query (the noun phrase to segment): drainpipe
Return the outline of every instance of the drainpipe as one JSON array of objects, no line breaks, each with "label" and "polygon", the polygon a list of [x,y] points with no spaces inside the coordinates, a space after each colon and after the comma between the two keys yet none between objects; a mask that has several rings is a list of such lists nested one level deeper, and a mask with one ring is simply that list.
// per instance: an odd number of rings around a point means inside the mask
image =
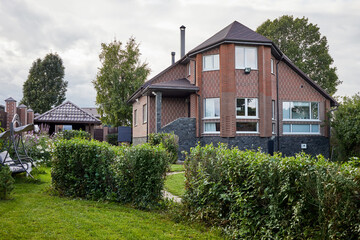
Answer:
[{"label": "drainpipe", "polygon": [[282,54],[280,59],[276,64],[276,85],[277,97],[276,95],[277,101],[276,99],[277,105],[277,150],[279,153],[280,149],[280,123],[279,104],[279,75],[278,66],[281,61],[282,61],[283,57],[283,55]]}]

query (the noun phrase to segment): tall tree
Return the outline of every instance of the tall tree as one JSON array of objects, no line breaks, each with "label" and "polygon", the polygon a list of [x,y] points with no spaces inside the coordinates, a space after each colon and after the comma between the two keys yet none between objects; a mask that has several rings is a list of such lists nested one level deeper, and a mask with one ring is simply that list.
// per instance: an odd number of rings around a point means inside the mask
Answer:
[{"label": "tall tree", "polygon": [[57,53],[48,53],[43,60],[40,58],[33,62],[32,66],[30,69],[28,77],[23,86],[23,98],[21,102],[34,110],[34,112],[43,113],[49,110],[54,106],[61,104],[65,99],[65,95],[67,88],[68,82],[64,80],[64,68],[62,60]]},{"label": "tall tree", "polygon": [[140,57],[139,44],[136,43],[135,39],[131,37],[124,48],[122,48],[122,42],[115,40],[108,44],[102,43],[101,46],[102,50],[99,56],[102,65],[99,69],[96,78],[93,82],[95,88],[97,92],[96,103],[99,107],[99,112],[104,123],[116,126],[127,126],[131,125],[132,113],[132,107],[126,103],[127,99],[142,85],[150,72],[147,63],[140,63]]},{"label": "tall tree", "polygon": [[321,35],[317,26],[311,23],[309,23],[307,18],[295,18],[292,16],[284,15],[272,21],[269,19],[259,26],[256,31],[260,34],[272,40],[294,63],[298,67],[330,94],[332,95],[336,92],[337,86],[341,83],[336,73],[336,67],[332,67],[333,59],[329,53],[329,49],[326,37]]}]

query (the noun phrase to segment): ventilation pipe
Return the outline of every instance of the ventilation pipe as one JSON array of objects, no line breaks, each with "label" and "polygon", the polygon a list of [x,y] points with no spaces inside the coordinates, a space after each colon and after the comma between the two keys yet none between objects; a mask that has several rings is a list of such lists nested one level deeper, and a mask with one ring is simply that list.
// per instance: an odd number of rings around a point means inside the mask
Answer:
[{"label": "ventilation pipe", "polygon": [[180,28],[181,38],[181,52],[180,50],[181,56],[180,56],[181,58],[184,57],[185,53],[185,28],[186,28],[183,24]]},{"label": "ventilation pipe", "polygon": [[171,59],[172,62],[172,66],[175,62],[175,52],[171,52],[172,59],[171,57],[172,61]]}]

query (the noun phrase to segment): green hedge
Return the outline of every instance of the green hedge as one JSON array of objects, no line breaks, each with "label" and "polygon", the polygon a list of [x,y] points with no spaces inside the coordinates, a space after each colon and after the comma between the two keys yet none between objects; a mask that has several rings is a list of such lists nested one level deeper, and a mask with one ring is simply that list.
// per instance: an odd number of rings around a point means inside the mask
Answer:
[{"label": "green hedge", "polygon": [[68,140],[75,138],[85,139],[90,140],[91,138],[90,132],[89,134],[88,132],[81,130],[66,130],[61,132],[60,131],[58,138],[60,138]]},{"label": "green hedge", "polygon": [[60,140],[54,143],[52,175],[53,186],[61,195],[97,200],[112,200],[127,203],[131,203],[140,208],[149,208],[157,204],[158,200],[162,197],[161,192],[164,182],[164,175],[169,164],[168,156],[165,149],[160,146],[153,147],[146,144],[134,147],[115,147],[104,142],[90,141],[79,139],[73,139],[71,140]]},{"label": "green hedge", "polygon": [[156,145],[163,144],[170,156],[171,162],[171,163],[175,163],[178,159],[178,150],[179,146],[178,142],[179,140],[178,136],[173,133],[150,133],[149,136],[148,140],[149,144],[154,146]]},{"label": "green hedge", "polygon": [[224,144],[217,147],[210,145],[204,147],[196,146],[186,157],[185,165],[186,171],[186,192],[183,200],[186,213],[193,218],[202,220],[208,223],[222,226],[225,232],[233,238],[250,239],[360,239],[360,170],[354,166],[359,162],[341,165],[329,162],[322,157],[314,158],[305,154],[284,158],[280,155],[271,156],[260,152],[248,151],[240,151],[236,149],[228,149]]},{"label": "green hedge", "polygon": [[106,141],[112,145],[116,145],[114,146],[118,145],[118,134],[116,133],[112,134],[108,134],[106,137]]},{"label": "green hedge", "polygon": [[8,166],[6,166],[0,165],[0,200],[8,199],[9,195],[14,188],[14,180],[12,177],[11,172]]}]

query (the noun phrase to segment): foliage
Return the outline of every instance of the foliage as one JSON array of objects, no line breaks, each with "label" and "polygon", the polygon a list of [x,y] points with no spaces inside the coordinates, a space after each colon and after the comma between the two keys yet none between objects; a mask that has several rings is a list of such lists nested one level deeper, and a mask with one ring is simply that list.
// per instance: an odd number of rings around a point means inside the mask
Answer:
[{"label": "foliage", "polygon": [[295,18],[292,16],[284,15],[272,21],[269,19],[259,26],[256,31],[260,34],[272,40],[294,63],[298,67],[330,94],[333,95],[336,91],[338,86],[341,82],[336,73],[336,67],[331,67],[333,60],[329,53],[329,48],[326,37],[321,35],[318,26],[308,22],[308,18]]},{"label": "foliage", "polygon": [[116,145],[114,146],[118,145],[118,134],[116,133],[112,134],[108,134],[106,137],[107,142],[111,144],[112,145]]},{"label": "foliage", "polygon": [[0,163],[0,200],[8,199],[8,197],[11,192],[14,188],[14,180],[12,177],[10,169],[8,166],[2,166]]},{"label": "foliage", "polygon": [[161,192],[164,182],[164,175],[169,164],[169,160],[166,151],[160,146],[150,146],[146,144],[134,147],[114,147],[105,142],[89,141],[82,139],[74,139],[70,140],[59,140],[54,143],[53,162],[52,169],[53,187],[62,195],[96,200],[103,199],[131,203],[140,208],[149,208],[157,204],[161,197]]},{"label": "foliage", "polygon": [[131,147],[124,146],[120,147],[118,153],[120,157],[114,164],[115,178],[118,189],[117,194],[119,202],[133,202],[137,207],[144,208],[150,208],[156,205],[162,199],[162,195],[161,191],[164,186],[164,180],[166,172],[169,167],[169,159],[166,150],[161,146],[151,146],[148,144],[144,144]]},{"label": "foliage", "polygon": [[332,122],[331,124],[333,132],[333,137],[336,143],[335,148],[335,159],[342,161],[347,161],[351,157],[360,157],[360,94],[356,94],[351,97],[344,97],[342,103],[333,113]]},{"label": "foliage", "polygon": [[241,151],[236,148],[228,149],[224,144],[216,148],[211,145],[203,147],[197,146],[187,155],[185,163],[186,191],[183,200],[186,213],[194,219],[200,219],[208,223],[220,225],[232,238],[247,239],[360,239],[360,211],[360,170],[351,164],[339,164],[327,161],[321,156],[314,158],[303,153],[296,156],[284,158],[280,155],[271,156],[260,152],[248,151]]},{"label": "foliage", "polygon": [[175,163],[178,159],[178,150],[179,146],[178,142],[179,140],[178,136],[173,133],[150,133],[149,136],[148,140],[149,144],[154,146],[156,145],[163,144],[170,156],[171,162],[171,163]]},{"label": "foliage", "polygon": [[82,130],[67,130],[57,133],[56,137],[54,138],[58,139],[62,139],[69,140],[75,138],[90,140],[91,138],[91,137],[90,133],[87,132]]},{"label": "foliage", "polygon": [[25,148],[27,149],[29,156],[31,156],[36,163],[37,164],[47,166],[51,166],[51,159],[52,143],[52,139],[45,133],[41,134],[37,134],[29,133],[24,136],[24,140]]},{"label": "foliage", "polygon": [[34,175],[34,177],[41,180],[41,184],[37,184],[32,182],[28,182],[24,174],[15,175],[15,185],[16,191],[12,192],[11,197],[15,200],[7,201],[0,201],[0,239],[100,239],[117,239],[121,240],[130,239],[157,239],[161,240],[174,239],[222,239],[219,234],[198,224],[192,224],[184,222],[176,222],[171,220],[171,216],[168,212],[150,211],[144,211],[116,203],[67,198],[49,195],[48,191],[51,182],[50,169],[46,169],[47,174]]},{"label": "foliage", "polygon": [[101,119],[103,123],[110,124],[116,126],[130,126],[132,117],[132,107],[126,103],[128,98],[142,85],[150,72],[150,71],[146,63],[141,63],[139,46],[135,41],[135,39],[131,37],[123,50],[122,43],[116,40],[108,44],[102,43],[101,46],[102,50],[99,56],[102,65],[97,74],[96,80],[92,81],[97,92],[96,103],[99,106],[98,111],[102,117]]},{"label": "foliage", "polygon": [[[0,139],[0,152],[3,151],[3,144],[4,144],[2,139]],[[1,128],[1,121],[0,124],[0,132],[1,134],[4,130],[5,129]]]},{"label": "foliage", "polygon": [[43,113],[49,110],[54,106],[61,104],[65,99],[65,94],[67,89],[68,82],[64,80],[64,68],[62,60],[58,54],[48,53],[43,60],[40,58],[33,62],[32,66],[29,72],[28,79],[24,82],[23,89],[23,98],[21,102],[38,113]]},{"label": "foliage", "polygon": [[175,174],[169,175],[166,177],[165,184],[165,189],[173,195],[182,197],[184,195],[185,191],[185,177],[184,173],[177,173]]}]

